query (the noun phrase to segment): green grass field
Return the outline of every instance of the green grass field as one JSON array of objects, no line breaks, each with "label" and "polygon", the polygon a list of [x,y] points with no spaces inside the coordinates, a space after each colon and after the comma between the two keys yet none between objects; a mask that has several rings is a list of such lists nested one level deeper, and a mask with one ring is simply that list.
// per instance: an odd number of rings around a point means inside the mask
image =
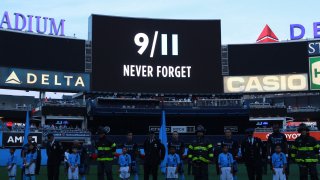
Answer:
[{"label": "green grass field", "polygon": [[[289,179],[292,180],[297,180],[299,179],[299,175],[298,166],[294,164],[290,166],[290,174]],[[97,176],[96,165],[92,165],[90,169],[90,173],[87,176],[87,180],[96,180]],[[244,165],[240,165],[239,167],[238,178],[240,180],[245,180],[247,179],[246,170]],[[218,177],[215,172],[215,166],[210,165],[209,170],[209,180],[218,179]],[[46,166],[42,166],[41,169],[40,175],[39,175],[35,178],[38,180],[45,180],[47,179],[46,172]],[[0,180],[4,180],[8,179],[7,174],[6,168],[4,167],[0,167]],[[67,179],[61,165],[60,178],[61,180],[65,180]],[[263,176],[263,179],[272,179],[272,175],[270,171],[268,171],[268,174]],[[21,169],[19,167],[18,169],[18,173],[17,180],[20,180]],[[186,180],[189,180],[194,179],[190,176],[186,175]],[[114,176],[114,180],[119,179],[117,174],[115,172]],[[143,170],[141,166],[141,172],[140,179],[143,180],[142,170]],[[159,174],[159,178],[160,180],[164,179],[163,175]],[[318,172],[320,172],[320,166],[318,166]],[[114,170],[118,167],[114,166]],[[185,170],[187,169],[185,166]]]}]

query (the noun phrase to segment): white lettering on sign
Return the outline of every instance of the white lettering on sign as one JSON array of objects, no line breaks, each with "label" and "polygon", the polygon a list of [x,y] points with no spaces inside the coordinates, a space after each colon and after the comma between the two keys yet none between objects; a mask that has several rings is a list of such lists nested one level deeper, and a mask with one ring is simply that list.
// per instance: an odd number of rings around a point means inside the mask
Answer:
[{"label": "white lettering on sign", "polygon": [[309,42],[308,47],[309,45],[309,49],[308,50],[309,54],[319,53],[320,51],[320,42]]},{"label": "white lettering on sign", "polygon": [[[287,140],[294,140],[300,136],[300,133],[284,133],[286,137]],[[268,133],[267,135],[266,133],[266,139],[268,139],[268,138],[271,134],[272,133]]]},{"label": "white lettering on sign", "polygon": [[[36,74],[32,73],[27,73],[27,84],[36,84],[38,81],[38,76],[40,77],[41,84],[44,85],[51,85],[50,83],[52,80],[50,82],[50,77],[51,79],[53,76],[53,85],[57,86],[61,86],[62,84],[62,82],[66,82],[65,83],[66,86],[70,86],[72,85],[76,87],[79,86],[85,87],[84,81],[82,77],[80,76],[63,76],[63,77],[56,75],[51,76],[48,74],[43,74],[37,76]],[[60,81],[64,79],[66,81],[62,81]],[[74,79],[75,79],[75,81],[71,81]]]},{"label": "white lettering on sign", "polygon": [[[143,33],[137,33],[134,38],[134,41],[137,46],[140,47],[138,51],[137,51],[141,56],[145,52],[149,45],[149,36],[147,34]],[[168,54],[168,34],[161,34],[161,55],[167,56]],[[172,56],[178,56],[178,34],[172,34]],[[151,47],[150,58],[152,58],[154,57],[154,53],[156,48],[159,31],[155,31],[153,37],[152,41],[150,44],[152,45]]]},{"label": "white lettering on sign", "polygon": [[191,66],[158,66],[154,67],[149,65],[123,65],[123,76],[126,77],[148,77],[167,78],[190,78],[191,76]]},{"label": "white lettering on sign", "polygon": [[[8,143],[23,143],[24,139],[24,136],[9,136],[7,142]],[[37,136],[32,136],[32,142],[36,142],[37,144],[38,141]]]},{"label": "white lettering on sign", "polygon": [[171,126],[171,133],[177,131],[175,132],[182,133],[187,133],[187,126]]},{"label": "white lettering on sign", "polygon": [[136,77],[153,77],[153,68],[152,66],[142,65],[124,65],[123,68],[123,76]]},{"label": "white lettering on sign", "polygon": [[290,91],[304,91],[308,90],[308,78],[307,74],[294,74],[290,75],[289,74],[285,75],[276,75],[254,76],[228,76],[224,77],[224,93],[231,93],[252,92],[267,92]]}]

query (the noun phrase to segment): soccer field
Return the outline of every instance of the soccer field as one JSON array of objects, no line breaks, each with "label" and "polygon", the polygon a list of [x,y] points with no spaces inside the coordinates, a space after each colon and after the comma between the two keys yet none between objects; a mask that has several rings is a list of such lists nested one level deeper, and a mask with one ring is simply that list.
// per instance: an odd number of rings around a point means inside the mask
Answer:
[{"label": "soccer field", "polygon": [[[290,174],[289,179],[292,180],[298,180],[299,178],[299,173],[298,166],[294,164],[290,166]],[[96,165],[92,165],[90,169],[90,172],[87,176],[87,180],[96,180],[97,178],[97,171]],[[245,180],[247,179],[246,170],[244,165],[240,165],[239,168],[238,179],[241,180]],[[215,166],[211,165],[209,167],[209,180],[218,179],[218,177],[216,174],[215,170]],[[46,172],[46,166],[42,166],[41,169],[40,175],[39,175],[35,178],[38,180],[45,180],[47,179]],[[3,180],[8,179],[7,173],[5,167],[0,167],[0,180]],[[64,173],[62,166],[61,165],[60,178],[62,180],[66,180],[67,178],[65,174]],[[268,169],[268,174],[263,176],[263,179],[272,179],[272,175],[270,171]],[[18,173],[17,180],[20,180],[21,169],[19,167],[18,169]],[[162,174],[158,174],[160,175],[158,176],[160,180],[165,179]],[[186,180],[189,180],[194,179],[190,176],[186,175]],[[114,179],[119,179],[117,174],[115,173],[114,173]],[[141,179],[143,180],[143,175],[141,170],[140,180]],[[115,172],[117,167],[115,165],[114,168],[114,172]],[[320,167],[318,165],[318,172],[320,171]],[[185,166],[185,170],[187,169]],[[142,171],[142,166],[141,169]]]}]

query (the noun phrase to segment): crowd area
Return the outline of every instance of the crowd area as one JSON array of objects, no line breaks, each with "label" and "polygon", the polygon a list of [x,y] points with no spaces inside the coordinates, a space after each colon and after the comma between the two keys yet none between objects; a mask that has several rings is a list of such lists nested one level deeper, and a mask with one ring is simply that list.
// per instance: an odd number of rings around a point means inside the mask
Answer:
[{"label": "crowd area", "polygon": [[[252,180],[261,180],[263,175],[264,161],[269,163],[270,169],[273,173],[273,180],[282,180],[287,179],[290,168],[290,162],[294,162],[298,164],[300,173],[300,180],[306,179],[310,176],[311,180],[318,180],[317,166],[320,146],[316,140],[309,135],[309,129],[305,124],[301,124],[298,130],[301,134],[289,148],[285,135],[281,133],[278,124],[273,124],[273,133],[269,135],[266,147],[260,139],[253,136],[254,129],[247,129],[245,138],[240,142],[234,139],[230,129],[226,129],[224,139],[215,146],[205,136],[206,129],[202,125],[197,126],[195,138],[192,142],[183,142],[179,140],[179,134],[173,131],[171,139],[165,145],[157,137],[154,131],[150,131],[142,147],[135,143],[132,131],[128,131],[126,142],[118,144],[109,138],[104,128],[99,128],[99,137],[94,146],[95,153],[90,153],[88,148],[78,141],[74,141],[72,147],[65,151],[61,143],[55,140],[54,134],[47,134],[48,140],[46,146],[47,158],[47,175],[49,180],[55,180],[59,179],[59,171],[62,160],[64,162],[65,172],[69,180],[79,179],[85,180],[90,165],[89,160],[92,159],[96,161],[97,165],[97,180],[104,180],[106,176],[108,180],[113,180],[113,167],[116,162],[118,168],[117,169],[120,179],[128,179],[132,178],[137,180],[142,172],[139,168],[143,166],[144,179],[148,180],[150,175],[155,180],[157,180],[159,170],[163,173],[166,179],[172,180],[176,179],[185,180],[184,163],[188,163],[188,174],[191,170],[195,180],[209,180],[208,165],[211,163],[215,164],[216,170],[221,180],[232,180],[237,179],[238,163],[243,162],[247,169],[247,179]],[[28,143],[22,147],[21,157],[23,158],[22,172],[21,177],[25,180],[35,180],[40,168],[39,156],[42,156],[38,148],[32,141],[32,137],[28,135]],[[9,180],[15,180],[17,176],[17,158],[15,154],[15,149],[11,148],[7,167]],[[169,150],[166,156],[166,146]]]}]

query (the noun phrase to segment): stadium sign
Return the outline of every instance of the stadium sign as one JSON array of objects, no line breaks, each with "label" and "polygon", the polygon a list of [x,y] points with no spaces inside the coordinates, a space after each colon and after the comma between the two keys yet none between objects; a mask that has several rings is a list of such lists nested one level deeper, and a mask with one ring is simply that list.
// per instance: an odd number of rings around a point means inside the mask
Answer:
[{"label": "stadium sign", "polygon": [[320,41],[315,41],[317,42],[309,42],[308,45],[308,50],[309,56],[315,56],[320,55]]},{"label": "stadium sign", "polygon": [[[291,40],[298,40],[304,38],[305,34],[305,27],[301,24],[290,24],[290,36]],[[315,39],[320,38],[320,22],[314,22],[313,25],[313,35]],[[298,33],[298,34],[295,33],[299,32]]]},{"label": "stadium sign", "polygon": [[[22,147],[24,139],[24,133],[22,132],[3,132],[2,142],[2,146],[5,147]],[[32,142],[34,142],[41,145],[42,143],[42,133],[30,133],[32,137]]]},{"label": "stadium sign", "polygon": [[90,87],[90,79],[89,74],[85,73],[72,73],[49,71],[34,70],[28,69],[10,68],[0,67],[0,87],[6,88],[21,89],[41,90],[62,91],[81,92],[85,91],[89,91]]},{"label": "stadium sign", "polygon": [[320,90],[320,57],[310,57],[309,60],[309,66],[310,82],[310,90]]},{"label": "stadium sign", "polygon": [[[195,133],[195,126],[166,126],[166,132],[169,133],[177,132],[180,133]],[[157,133],[159,133],[160,130],[160,126],[149,126],[149,131],[153,131]]]},{"label": "stadium sign", "polygon": [[84,132],[77,132],[73,133],[54,133],[52,134],[56,137],[90,137],[91,135],[90,133]]},{"label": "stadium sign", "polygon": [[252,76],[225,76],[223,80],[224,80],[224,93],[242,93],[265,92],[274,92],[297,91],[308,91],[308,78],[307,74],[287,74],[285,75],[274,75]]},{"label": "stadium sign", "polygon": [[[252,136],[259,138],[263,141],[267,141],[270,134],[273,134],[270,132],[254,132],[254,135]],[[300,133],[296,132],[283,132],[285,135],[288,141],[296,141],[294,140],[300,136]],[[318,142],[320,139],[320,132],[318,131],[310,131],[310,136],[314,137]]]},{"label": "stadium sign", "polygon": [[[31,15],[26,15],[19,13],[14,13],[14,19],[13,17],[9,15],[8,11],[5,11],[1,19],[0,24],[0,29],[4,28],[4,27],[10,30],[23,31],[31,32],[35,32],[40,34],[44,34],[60,36],[65,36],[64,31],[64,24],[65,20],[63,19],[60,20],[59,24],[57,24],[55,19],[53,18],[44,17]],[[35,30],[33,29],[34,25],[34,23],[36,28]],[[13,22],[15,22],[14,24],[13,26]]]}]

